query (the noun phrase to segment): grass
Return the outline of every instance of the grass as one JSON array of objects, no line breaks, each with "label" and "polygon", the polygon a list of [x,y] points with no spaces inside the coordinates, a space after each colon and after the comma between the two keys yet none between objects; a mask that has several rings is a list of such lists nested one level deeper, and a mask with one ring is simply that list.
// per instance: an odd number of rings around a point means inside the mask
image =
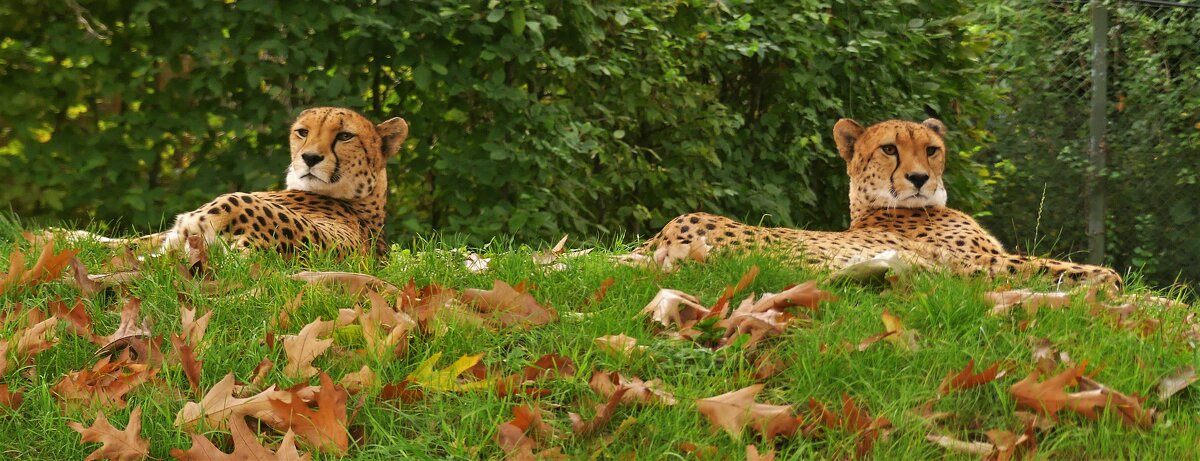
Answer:
[{"label": "grass", "polygon": [[[495,279],[532,282],[534,297],[562,313],[559,321],[538,328],[495,331],[463,327],[435,337],[415,336],[405,357],[377,362],[326,354],[314,363],[337,379],[367,363],[385,383],[398,382],[433,353],[443,353],[441,367],[461,355],[483,353],[488,366],[513,373],[548,352],[574,359],[579,370],[574,377],[549,381],[543,402],[562,406],[556,425],[569,431],[566,410],[590,414],[598,399],[586,384],[593,369],[614,370],[648,379],[661,378],[680,401],[675,407],[622,407],[599,435],[561,439],[543,445],[560,447],[573,458],[691,459],[679,449],[682,442],[717,448],[718,459],[741,459],[747,443],[765,444],[749,431],[739,441],[717,430],[697,411],[693,401],[755,384],[754,366],[739,349],[713,351],[662,338],[638,312],[662,287],[683,290],[710,304],[754,264],[762,271],[746,292],[778,292],[787,285],[827,276],[766,254],[717,257],[705,264],[687,264],[673,274],[613,265],[603,249],[570,261],[565,271],[547,271],[531,262],[532,249],[501,243],[481,251],[493,259],[487,273],[468,273],[458,254],[437,240],[394,251],[388,265],[361,259],[288,261],[271,254],[213,254],[217,280],[239,287],[217,296],[205,295],[198,286],[182,281],[173,260],[151,260],[147,278],[131,287],[161,335],[178,331],[181,290],[201,312],[214,311],[206,337],[201,388],[208,389],[230,371],[245,382],[263,356],[277,363],[266,381],[286,387],[296,383],[281,374],[285,356],[263,344],[268,323],[302,288],[306,295],[286,334],[317,318],[329,319],[356,300],[341,292],[290,280],[286,276],[303,270],[341,270],[370,273],[400,285],[412,278],[420,285],[434,283],[453,288],[489,288]],[[1033,370],[1029,338],[1047,338],[1076,361],[1086,359],[1098,372],[1095,379],[1127,394],[1154,395],[1159,378],[1196,361],[1196,354],[1178,335],[1189,309],[1146,308],[1144,315],[1161,320],[1163,327],[1147,336],[1116,328],[1079,299],[1064,309],[1042,309],[1027,330],[1020,331],[1025,313],[992,317],[982,295],[1003,282],[922,273],[896,290],[821,282],[841,300],[825,303],[810,325],[796,326],[763,345],[788,366],[766,381],[758,402],[804,406],[810,397],[836,406],[844,393],[896,427],[873,451],[877,459],[972,458],[949,452],[925,440],[931,428],[913,410],[936,396],[937,385],[948,372],[961,370],[971,358],[981,365],[1001,363],[1011,368],[1006,378],[940,399],[934,409],[956,413],[941,432],[978,441],[986,429],[1022,430],[1008,387]],[[435,394],[415,403],[382,402],[370,391],[350,399],[351,408],[362,405],[351,424],[363,426],[364,444],[352,448],[347,459],[497,459],[504,455],[493,440],[498,424],[512,419],[512,408],[531,399],[523,396],[500,398],[491,393]],[[1145,405],[1158,408],[1158,418],[1151,429],[1128,428],[1109,410],[1097,421],[1066,413],[1052,430],[1038,433],[1038,457],[1058,459],[1182,459],[1200,456],[1200,391],[1190,388],[1162,403],[1151,397]],[[72,413],[63,411],[49,390],[64,374],[91,366],[96,347],[59,327],[60,344],[38,356],[32,377],[11,369],[2,381],[25,392],[25,402],[16,411],[0,410],[0,452],[18,459],[82,459],[99,445],[81,443],[67,421],[91,423],[95,412]],[[105,411],[116,427],[123,427],[133,406],[144,408],[142,436],[150,441],[153,459],[169,458],[169,449],[190,447],[189,435],[173,426],[176,412],[192,397],[181,369],[169,366],[152,382],[130,393],[128,408]],[[819,438],[796,437],[775,443],[779,459],[835,458],[854,454],[855,435],[832,430]],[[920,334],[920,350],[907,353],[884,341],[860,353],[843,347],[884,330],[879,316],[887,308]],[[0,296],[0,309],[43,306],[53,298],[75,299],[80,293],[71,284],[54,282],[30,291]],[[608,334],[629,334],[652,351],[646,356],[619,359],[599,352],[592,339]],[[115,330],[121,301],[110,291],[85,301],[99,335]],[[18,236],[19,226],[0,221],[0,267],[15,246],[33,254]],[[75,244],[88,267],[99,268],[114,252],[98,245]],[[617,281],[602,302],[589,304],[586,299],[609,276]],[[1044,282],[1028,281],[1020,285],[1048,289]],[[16,328],[10,324],[1,330],[7,339]],[[1127,291],[1147,291],[1135,283]]]}]

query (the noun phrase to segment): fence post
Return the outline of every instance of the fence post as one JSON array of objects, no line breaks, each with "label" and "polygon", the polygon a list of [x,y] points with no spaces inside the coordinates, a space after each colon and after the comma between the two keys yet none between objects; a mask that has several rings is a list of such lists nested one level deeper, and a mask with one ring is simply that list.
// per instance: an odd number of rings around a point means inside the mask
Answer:
[{"label": "fence post", "polygon": [[1090,111],[1090,133],[1089,154],[1090,166],[1086,179],[1085,192],[1087,211],[1088,262],[1094,264],[1103,264],[1105,257],[1105,195],[1103,173],[1106,164],[1104,138],[1106,123],[1107,73],[1107,61],[1106,56],[1108,25],[1107,11],[1103,0],[1091,0],[1092,52],[1092,67],[1091,71],[1092,83]]}]

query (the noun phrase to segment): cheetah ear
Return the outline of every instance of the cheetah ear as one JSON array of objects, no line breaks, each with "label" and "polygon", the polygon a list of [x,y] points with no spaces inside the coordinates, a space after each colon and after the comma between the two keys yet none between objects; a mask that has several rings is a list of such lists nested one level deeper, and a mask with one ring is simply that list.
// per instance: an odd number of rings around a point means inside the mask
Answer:
[{"label": "cheetah ear", "polygon": [[944,124],[939,120],[935,118],[929,118],[920,123],[924,126],[930,129],[939,135],[944,137],[946,132],[946,128]]},{"label": "cheetah ear", "polygon": [[857,122],[851,119],[842,118],[836,123],[833,130],[835,141],[839,152],[842,158],[848,163],[853,159],[854,153],[854,145],[865,129]]},{"label": "cheetah ear", "polygon": [[382,154],[385,159],[389,158],[396,154],[400,147],[407,137],[408,133],[408,125],[406,121],[401,118],[397,117],[383,122],[377,125],[376,129],[381,139],[381,150]]}]

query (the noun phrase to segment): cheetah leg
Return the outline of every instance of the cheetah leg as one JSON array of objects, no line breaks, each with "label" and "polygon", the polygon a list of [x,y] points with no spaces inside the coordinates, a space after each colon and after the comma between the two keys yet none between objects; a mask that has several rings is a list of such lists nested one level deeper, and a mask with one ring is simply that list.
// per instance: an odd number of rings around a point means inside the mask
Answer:
[{"label": "cheetah leg", "polygon": [[1008,261],[1009,267],[1005,268],[1009,272],[1044,274],[1054,277],[1056,283],[1063,284],[1088,283],[1114,286],[1118,288],[1123,286],[1122,277],[1113,269],[1101,266],[1074,263],[1052,259],[1019,255],[1012,255]]},{"label": "cheetah leg", "polygon": [[188,237],[195,235],[201,236],[205,245],[210,247],[217,239],[218,234],[226,229],[233,218],[232,212],[221,210],[215,200],[195,211],[180,214],[176,218],[175,223],[171,230],[167,231],[163,237],[159,251],[164,253],[176,249],[188,250]]}]

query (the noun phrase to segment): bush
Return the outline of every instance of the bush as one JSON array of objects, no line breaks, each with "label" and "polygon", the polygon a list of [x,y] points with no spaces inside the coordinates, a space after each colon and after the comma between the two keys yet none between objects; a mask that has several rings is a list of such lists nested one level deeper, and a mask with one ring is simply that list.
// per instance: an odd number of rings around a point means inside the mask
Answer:
[{"label": "bush", "polygon": [[774,225],[839,228],[848,224],[845,172],[828,133],[837,118],[848,115],[866,123],[888,118],[921,119],[924,104],[936,109],[951,128],[959,156],[952,164],[952,205],[972,211],[988,205],[983,169],[971,157],[987,136],[981,125],[996,108],[998,92],[980,59],[996,37],[986,28],[973,24],[972,2],[844,1],[711,2],[707,1],[427,1],[281,2],[262,0],[171,2],[156,0],[90,2],[86,10],[75,3],[16,0],[0,5],[0,96],[0,171],[9,183],[0,195],[20,216],[114,223],[116,228],[158,228],[175,213],[193,208],[220,192],[280,187],[286,158],[286,125],[301,108],[316,105],[346,105],[377,119],[401,115],[413,126],[410,141],[391,167],[390,236],[395,239],[437,231],[469,234],[475,244],[501,233],[534,240],[570,233],[652,232],[674,214],[702,210]]}]

